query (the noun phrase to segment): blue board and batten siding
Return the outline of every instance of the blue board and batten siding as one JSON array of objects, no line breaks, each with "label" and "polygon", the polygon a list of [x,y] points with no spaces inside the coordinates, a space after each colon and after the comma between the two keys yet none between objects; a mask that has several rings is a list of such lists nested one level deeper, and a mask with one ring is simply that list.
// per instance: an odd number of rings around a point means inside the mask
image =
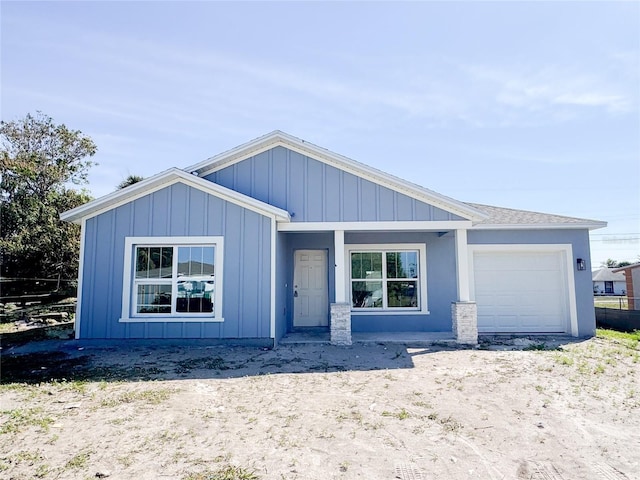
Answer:
[{"label": "blue board and batten siding", "polygon": [[[91,218],[86,221],[81,312],[80,317],[80,336],[85,339],[112,338],[270,338],[270,277],[271,219],[237,205],[183,184],[177,183]],[[153,236],[224,236],[223,322],[147,322],[121,323],[125,237],[152,237]]]},{"label": "blue board and batten siding", "polygon": [[282,147],[276,147],[210,174],[203,178],[292,213],[292,222],[423,221],[465,220],[453,214],[319,161]]}]

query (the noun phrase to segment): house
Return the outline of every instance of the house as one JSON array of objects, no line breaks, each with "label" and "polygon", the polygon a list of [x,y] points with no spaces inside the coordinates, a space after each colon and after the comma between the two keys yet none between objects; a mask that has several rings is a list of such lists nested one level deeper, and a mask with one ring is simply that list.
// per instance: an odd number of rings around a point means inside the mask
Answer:
[{"label": "house", "polygon": [[628,310],[640,310],[640,263],[636,263],[630,265],[613,269],[614,274],[623,274],[625,281],[625,287],[628,300]]},{"label": "house", "polygon": [[82,225],[76,337],[82,339],[200,338],[274,345],[289,332],[311,329],[329,332],[333,344],[351,344],[353,334],[361,332],[448,332],[460,343],[476,344],[478,333],[532,334],[547,333],[592,336],[595,328],[588,230],[606,226],[603,222],[461,202],[278,131],[274,132],[184,169],[174,168],[62,214],[61,219]]},{"label": "house", "polygon": [[624,274],[616,271],[616,269],[607,267],[603,267],[592,272],[593,289],[594,295],[624,295],[626,292],[626,283]]}]

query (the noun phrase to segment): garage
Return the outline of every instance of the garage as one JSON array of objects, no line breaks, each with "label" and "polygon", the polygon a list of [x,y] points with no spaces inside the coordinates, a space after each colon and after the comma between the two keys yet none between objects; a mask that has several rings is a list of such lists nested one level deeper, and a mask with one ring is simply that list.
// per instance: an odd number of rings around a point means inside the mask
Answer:
[{"label": "garage", "polygon": [[570,333],[572,329],[572,312],[575,308],[575,298],[572,273],[567,260],[571,258],[570,246],[476,246],[472,247],[473,275],[472,289],[478,310],[478,332],[486,333]]}]

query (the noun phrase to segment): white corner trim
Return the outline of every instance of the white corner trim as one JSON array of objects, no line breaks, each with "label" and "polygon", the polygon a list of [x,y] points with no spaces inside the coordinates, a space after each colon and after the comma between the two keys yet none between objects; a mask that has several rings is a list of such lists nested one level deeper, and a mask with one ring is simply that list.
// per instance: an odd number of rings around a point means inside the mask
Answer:
[{"label": "white corner trim", "polygon": [[558,252],[562,253],[564,260],[565,277],[568,299],[568,307],[570,320],[569,333],[573,336],[578,336],[578,329],[577,306],[575,279],[574,271],[573,250],[572,244],[471,244],[469,247],[469,266],[470,292],[471,300],[475,302],[475,275],[474,254],[477,252],[521,252],[525,253],[530,252],[534,253],[539,252]]},{"label": "white corner trim", "polygon": [[345,302],[352,306],[351,289],[351,272],[347,265],[350,265],[350,252],[355,251],[375,251],[390,250],[394,251],[415,250],[419,251],[419,270],[420,308],[415,310],[401,309],[386,309],[350,310],[353,315],[422,315],[429,314],[427,291],[427,245],[422,243],[391,243],[387,244],[344,244],[345,270],[344,274],[345,284],[344,288],[345,296]]},{"label": "white corner trim", "polygon": [[78,281],[77,290],[76,311],[74,321],[74,332],[76,340],[80,339],[80,329],[81,323],[80,323],[82,307],[84,277],[85,255],[86,233],[86,219],[83,219],[81,223],[81,233],[79,253],[79,258]]},{"label": "white corner trim", "polygon": [[271,254],[270,263],[270,336],[274,341],[275,346],[276,332],[276,260],[277,250],[276,246],[277,238],[277,222],[275,217],[271,217],[270,226],[271,230],[270,235],[270,256]]},{"label": "white corner trim", "polygon": [[[119,322],[223,322],[224,258],[224,236],[168,236],[156,237],[142,236],[140,237],[125,237],[123,281],[122,292],[122,308]],[[215,260],[216,278],[214,294],[215,317],[205,314],[196,314],[187,316],[160,314],[152,316],[148,315],[140,316],[134,315],[131,310],[131,298],[134,294],[133,285],[134,245],[160,245],[173,246],[204,245],[215,245]],[[174,262],[178,261],[176,256]]]},{"label": "white corner trim", "polygon": [[379,221],[359,222],[355,221],[353,222],[300,222],[278,223],[278,231],[291,232],[314,231],[443,231],[467,229],[472,226],[472,221]]}]

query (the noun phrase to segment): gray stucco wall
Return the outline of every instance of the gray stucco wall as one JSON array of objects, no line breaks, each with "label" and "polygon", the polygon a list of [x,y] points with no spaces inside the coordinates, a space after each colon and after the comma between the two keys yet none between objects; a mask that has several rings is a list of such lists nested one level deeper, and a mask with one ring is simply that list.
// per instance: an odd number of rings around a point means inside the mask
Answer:
[{"label": "gray stucco wall", "polygon": [[[86,222],[81,312],[80,317],[80,337],[84,339],[113,338],[270,338],[270,219],[259,214],[182,184],[175,184],[90,219]],[[224,236],[223,323],[198,322],[120,323],[122,300],[125,239],[129,236]]]},{"label": "gray stucco wall", "polygon": [[209,180],[292,213],[292,222],[347,221],[359,221],[462,220],[455,215],[341,170],[283,147],[276,147],[204,177]]},{"label": "gray stucco wall", "polygon": [[[574,274],[579,337],[595,335],[595,319],[590,254],[589,235],[587,229],[556,229],[552,230],[472,230],[468,231],[468,241],[469,245],[498,244],[572,244],[573,256],[571,263]],[[586,269],[580,272],[576,269],[576,258],[586,259]]]}]

